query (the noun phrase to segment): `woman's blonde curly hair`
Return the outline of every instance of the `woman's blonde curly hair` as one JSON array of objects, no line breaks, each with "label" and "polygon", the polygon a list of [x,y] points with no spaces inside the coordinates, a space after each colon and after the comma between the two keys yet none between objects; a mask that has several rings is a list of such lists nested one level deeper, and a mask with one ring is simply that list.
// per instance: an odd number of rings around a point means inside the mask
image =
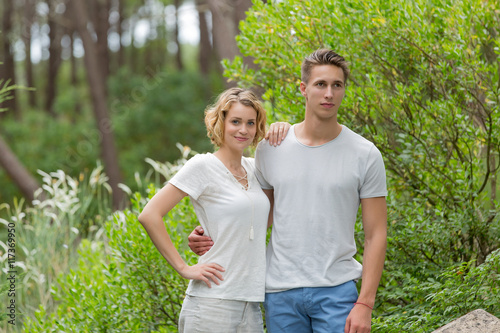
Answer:
[{"label": "woman's blonde curly hair", "polygon": [[227,113],[234,103],[240,103],[243,105],[251,107],[257,112],[256,127],[256,134],[252,142],[252,146],[255,146],[264,137],[266,129],[266,113],[261,103],[257,97],[252,91],[239,88],[230,88],[219,95],[215,104],[208,106],[205,111],[205,122],[207,130],[207,135],[210,139],[212,143],[218,147],[221,147],[224,141],[224,121]]}]

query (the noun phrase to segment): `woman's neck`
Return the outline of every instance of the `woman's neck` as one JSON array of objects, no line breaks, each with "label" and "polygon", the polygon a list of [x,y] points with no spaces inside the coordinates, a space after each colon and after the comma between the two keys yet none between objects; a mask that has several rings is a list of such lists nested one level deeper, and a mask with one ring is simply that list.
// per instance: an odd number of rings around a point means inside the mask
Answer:
[{"label": "woman's neck", "polygon": [[241,162],[243,154],[243,152],[237,151],[232,150],[222,147],[217,151],[213,155],[217,157],[226,167],[229,170],[234,174],[239,174],[244,173]]}]

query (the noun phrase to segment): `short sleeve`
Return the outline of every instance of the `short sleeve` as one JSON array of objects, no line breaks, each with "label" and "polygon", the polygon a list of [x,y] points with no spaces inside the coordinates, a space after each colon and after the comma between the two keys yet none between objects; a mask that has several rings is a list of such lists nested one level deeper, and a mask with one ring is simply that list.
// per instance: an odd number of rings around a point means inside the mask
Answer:
[{"label": "short sleeve", "polygon": [[360,191],[360,199],[387,196],[387,192],[386,177],[385,168],[382,156],[379,150],[374,146],[373,146],[369,152],[365,170],[365,174],[364,179]]},{"label": "short sleeve", "polygon": [[205,159],[207,155],[198,154],[191,158],[169,181],[169,183],[186,193],[195,200],[198,200],[199,196],[204,192],[208,184]]},{"label": "short sleeve", "polygon": [[255,160],[255,175],[260,184],[261,188],[264,189],[273,189],[273,186],[268,183],[265,177],[265,167],[264,163],[265,157],[264,157],[266,153],[263,148],[265,141],[261,141],[257,147],[256,151]]}]

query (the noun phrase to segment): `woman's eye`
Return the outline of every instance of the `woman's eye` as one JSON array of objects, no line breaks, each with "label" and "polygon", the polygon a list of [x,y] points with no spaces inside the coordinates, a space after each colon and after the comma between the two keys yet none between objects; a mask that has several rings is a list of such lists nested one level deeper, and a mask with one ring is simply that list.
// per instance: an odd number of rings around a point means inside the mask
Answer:
[{"label": "woman's eye", "polygon": [[233,120],[232,122],[233,124],[237,124],[240,122],[237,120]]},{"label": "woman's eye", "polygon": [[252,126],[255,125],[255,122],[251,121],[248,123],[248,124]]}]

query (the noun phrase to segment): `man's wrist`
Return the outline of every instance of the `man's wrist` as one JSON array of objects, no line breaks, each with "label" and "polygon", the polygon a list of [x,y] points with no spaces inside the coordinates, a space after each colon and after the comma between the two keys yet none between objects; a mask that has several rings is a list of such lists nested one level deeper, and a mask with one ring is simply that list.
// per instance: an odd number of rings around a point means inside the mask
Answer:
[{"label": "man's wrist", "polygon": [[355,302],[354,305],[361,305],[366,307],[370,309],[371,310],[373,310],[373,306],[371,306],[363,302]]},{"label": "man's wrist", "polygon": [[360,293],[360,295],[355,303],[362,303],[373,309],[375,305],[375,297],[372,297],[366,296],[362,293]]}]

